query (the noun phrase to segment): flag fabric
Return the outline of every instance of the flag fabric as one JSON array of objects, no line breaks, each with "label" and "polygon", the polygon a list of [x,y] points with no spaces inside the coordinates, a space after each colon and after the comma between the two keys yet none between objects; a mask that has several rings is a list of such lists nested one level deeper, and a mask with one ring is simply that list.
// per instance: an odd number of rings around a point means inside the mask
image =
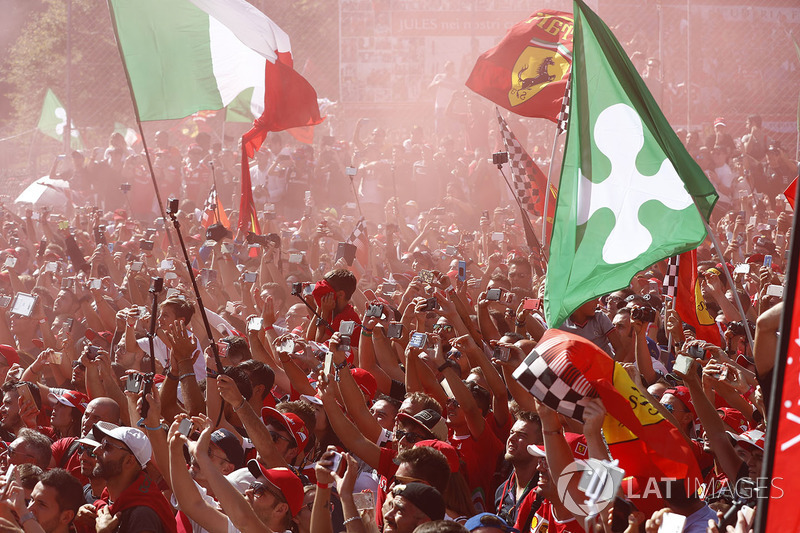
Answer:
[{"label": "flag fabric", "polygon": [[356,246],[355,260],[358,261],[363,269],[367,269],[369,253],[368,252],[369,238],[366,225],[365,218],[361,217],[346,242],[347,242]]},{"label": "flag fabric", "polygon": [[551,10],[540,10],[512,27],[498,45],[479,57],[465,85],[472,90],[502,107],[522,116],[545,118],[555,122],[561,107],[572,57],[573,16],[569,13]]},{"label": "flag fabric", "polygon": [[565,132],[567,128],[569,116],[569,106],[571,95],[571,85],[568,79],[562,104],[557,120],[557,136]]},{"label": "flag fabric", "polygon": [[225,120],[226,122],[243,123],[251,123],[256,115],[251,108],[253,89],[249,88],[240,93],[236,98],[227,105]]},{"label": "flag fabric", "polygon": [[224,209],[220,198],[216,190],[216,185],[212,185],[209,195],[205,202],[202,220],[202,226],[206,228],[214,224],[218,223],[224,226],[225,228],[230,229],[230,222]]},{"label": "flag fabric", "polygon": [[[140,120],[145,121],[182,118],[202,110],[218,110],[227,105],[246,89],[253,88],[252,98],[263,107],[264,91],[264,74],[268,58],[275,60],[274,48],[242,36],[254,31],[248,27],[235,29],[221,19],[211,16],[189,0],[110,0],[111,11],[124,61],[134,94]],[[227,5],[229,2],[213,2]],[[257,24],[254,15],[252,23]]]},{"label": "flag fabric", "polygon": [[[545,196],[543,191],[547,190],[547,178],[522,146],[500,113],[499,109],[496,109],[500,132],[507,152],[508,152],[514,190],[523,207],[531,214],[537,217],[542,216],[544,210]],[[555,188],[551,186],[551,200],[548,211],[548,218],[552,223],[552,216],[554,212],[556,195]]]},{"label": "flag fabric", "polygon": [[570,116],[552,234],[544,300],[547,323],[556,328],[579,306],[596,297],[628,286],[634,274],[665,258],[697,247],[706,237],[705,224],[718,197],[711,183],[680,142],[622,48],[606,25],[580,0],[575,0],[574,60],[572,66]]},{"label": "flag fabric", "polygon": [[792,238],[784,298],[786,303],[782,315],[779,345],[772,374],[771,393],[764,397],[768,401],[767,434],[761,475],[763,479],[773,479],[781,483],[768,484],[761,491],[755,524],[756,532],[773,533],[788,531],[800,531],[800,516],[797,512],[797,504],[791,495],[800,493],[800,477],[795,475],[800,459],[800,437],[797,432],[800,421],[800,325],[800,306],[796,303],[800,297],[800,285],[798,281],[798,265],[800,261],[800,242],[798,238],[798,222],[796,217],[791,232]]},{"label": "flag fabric", "polygon": [[613,459],[618,459],[627,476],[684,479],[694,480],[700,477],[700,471],[691,449],[678,430],[651,406],[631,380],[625,369],[589,340],[560,330],[549,329],[533,350],[512,375],[539,400],[564,415],[583,422],[583,402],[593,398],[600,398],[608,411],[602,428]]},{"label": "flag fabric", "polygon": [[719,346],[722,341],[719,328],[714,317],[707,309],[706,303],[702,295],[697,268],[696,250],[692,250],[670,258],[664,282],[664,294],[673,298],[674,308],[683,322],[693,327],[698,338]]},{"label": "flag fabric", "polygon": [[796,198],[795,197],[798,178],[797,176],[790,184],[783,193],[787,201],[794,210]]},{"label": "flag fabric", "polygon": [[[64,107],[51,89],[47,89],[40,118],[37,127],[38,130],[45,135],[62,142],[67,122],[67,114]],[[73,123],[70,132],[71,139],[70,144],[73,149],[84,149],[78,132]]]}]

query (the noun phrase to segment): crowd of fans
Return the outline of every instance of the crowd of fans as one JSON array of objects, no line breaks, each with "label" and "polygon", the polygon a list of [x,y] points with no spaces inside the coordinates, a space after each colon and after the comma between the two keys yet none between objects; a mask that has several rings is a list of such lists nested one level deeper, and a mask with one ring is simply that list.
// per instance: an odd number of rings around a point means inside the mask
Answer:
[{"label": "crowd of fans", "polygon": [[[237,154],[203,138],[179,151],[159,132],[153,153],[161,195],[180,198],[178,220],[191,265],[186,263],[171,218],[159,216],[144,160],[116,136],[105,153],[73,154],[73,167],[61,175],[73,185],[70,205],[63,210],[5,205],[0,236],[0,354],[2,463],[0,525],[4,531],[197,532],[255,531],[424,533],[428,532],[585,531],[584,516],[568,505],[548,464],[567,449],[570,459],[609,458],[601,430],[606,410],[601,400],[587,402],[582,425],[542,405],[511,374],[548,329],[541,306],[546,263],[541,250],[526,248],[521,222],[485,152],[453,138],[428,139],[420,128],[389,142],[380,127],[361,140],[362,121],[351,144],[326,137],[315,150],[273,133],[255,160],[251,176],[263,236],[237,231]],[[770,141],[753,115],[743,140],[731,138],[721,117],[711,139],[687,138],[690,151],[710,174],[721,195],[711,223],[724,247],[722,262],[707,243],[697,250],[704,305],[717,320],[718,342],[699,339],[662,295],[665,261],[635,276],[629,287],[580,306],[560,329],[588,338],[626,368],[649,402],[690,441],[704,477],[700,490],[679,496],[629,487],[593,526],[610,531],[657,531],[662,522],[683,516],[683,532],[707,531],[739,497],[739,480],[760,476],[765,418],[782,303],[773,286],[782,286],[792,213],[780,194],[797,167]],[[213,178],[232,231],[225,232],[204,206]],[[354,255],[343,246],[363,214],[366,235]],[[675,356],[694,355],[689,368],[673,369]],[[738,527],[747,532],[751,516],[745,509]],[[747,320],[739,315],[734,297],[742,302]],[[160,293],[152,278],[164,279]],[[734,287],[722,273],[729,268]]]}]

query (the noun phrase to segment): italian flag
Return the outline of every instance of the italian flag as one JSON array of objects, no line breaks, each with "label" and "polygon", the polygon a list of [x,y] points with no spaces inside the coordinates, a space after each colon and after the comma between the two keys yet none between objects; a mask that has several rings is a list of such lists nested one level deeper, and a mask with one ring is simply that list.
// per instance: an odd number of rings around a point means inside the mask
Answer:
[{"label": "italian flag", "polygon": [[261,146],[269,131],[281,131],[291,128],[316,125],[321,122],[315,89],[293,68],[289,36],[262,12],[244,0],[108,0],[122,57],[131,85],[139,119],[143,121],[184,118],[198,111],[221,109],[243,95],[251,94],[251,108],[256,118],[253,128],[242,137],[242,202],[240,208],[240,229],[259,232],[250,186],[249,165],[245,163]]}]

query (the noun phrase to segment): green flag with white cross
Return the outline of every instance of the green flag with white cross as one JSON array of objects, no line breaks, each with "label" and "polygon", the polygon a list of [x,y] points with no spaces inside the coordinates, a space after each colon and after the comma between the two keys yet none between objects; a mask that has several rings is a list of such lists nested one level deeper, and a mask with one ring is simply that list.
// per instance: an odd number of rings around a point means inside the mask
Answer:
[{"label": "green flag with white cross", "polygon": [[707,237],[703,219],[707,220],[718,197],[712,184],[682,145],[619,43],[605,24],[582,0],[574,2],[575,26],[571,83],[570,115],[551,242],[544,298],[546,320],[550,327],[558,327],[582,304],[602,295],[628,286],[633,276],[659,260],[696,248]]},{"label": "green flag with white cross", "polygon": [[[63,135],[66,128],[67,120],[67,114],[65,109],[52,90],[48,88],[45,97],[37,129],[45,135],[57,140],[63,142]],[[79,134],[73,123],[71,129],[71,140],[70,144],[73,149],[84,149]]]}]

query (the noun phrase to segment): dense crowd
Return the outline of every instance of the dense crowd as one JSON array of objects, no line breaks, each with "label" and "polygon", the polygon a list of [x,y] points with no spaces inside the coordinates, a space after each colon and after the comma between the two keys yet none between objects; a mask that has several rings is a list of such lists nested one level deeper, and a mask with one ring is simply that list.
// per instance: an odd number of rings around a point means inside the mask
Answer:
[{"label": "dense crowd", "polygon": [[[585,531],[584,515],[566,500],[584,501],[581,493],[559,491],[560,470],[547,466],[586,458],[610,459],[602,431],[606,408],[599,398],[586,402],[582,424],[540,403],[511,375],[548,330],[541,304],[546,268],[543,250],[527,248],[519,213],[490,160],[489,134],[428,139],[421,128],[390,138],[378,127],[364,141],[361,120],[352,143],[327,137],[314,147],[294,142],[287,134],[271,134],[250,169],[262,236],[238,230],[238,155],[203,135],[180,150],[160,131],[152,149],[160,195],[180,199],[178,213],[159,213],[146,161],[115,134],[108,149],[72,154],[72,164],[59,169],[73,191],[65,208],[4,205],[0,238],[0,349],[2,466],[0,520],[3,531],[196,532],[256,531],[335,532]],[[798,168],[765,134],[758,116],[750,116],[744,138],[732,138],[722,117],[709,139],[688,133],[687,146],[721,193],[711,224],[724,248],[722,261],[707,242],[697,249],[702,299],[716,321],[717,343],[699,338],[661,293],[666,260],[635,276],[629,287],[585,303],[559,328],[590,340],[627,370],[646,400],[686,438],[703,472],[700,490],[669,494],[627,484],[594,526],[609,531],[653,531],[679,515],[685,532],[712,531],[731,504],[741,504],[740,482],[760,476],[766,413],[781,310],[781,294],[792,214],[781,194]],[[749,499],[736,527],[747,532],[754,500]],[[489,113],[466,109],[464,123],[477,132],[473,118]],[[213,202],[207,202],[213,183],[230,230]],[[178,221],[188,257],[184,257],[173,221]],[[520,140],[528,137],[521,124],[511,122]],[[674,365],[677,356],[688,356],[690,364]]]}]

